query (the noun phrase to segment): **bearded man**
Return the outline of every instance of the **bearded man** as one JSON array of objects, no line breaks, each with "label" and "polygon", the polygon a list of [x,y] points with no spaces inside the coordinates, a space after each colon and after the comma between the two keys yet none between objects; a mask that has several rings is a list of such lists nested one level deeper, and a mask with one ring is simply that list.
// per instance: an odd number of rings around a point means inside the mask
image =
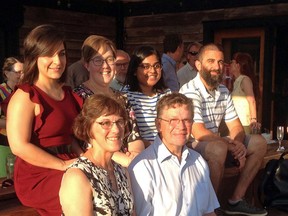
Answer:
[{"label": "bearded man", "polygon": [[[223,209],[226,214],[231,215],[239,214],[263,216],[267,214],[266,210],[255,207],[247,203],[244,199],[247,189],[256,175],[261,165],[263,159],[266,152],[267,144],[264,138],[260,135],[246,135],[235,110],[229,91],[225,86],[221,84],[223,76],[224,56],[222,47],[215,44],[208,44],[200,48],[195,65],[199,73],[194,79],[183,85],[180,91],[193,101],[194,109],[194,122],[192,129],[193,140],[191,143],[191,147],[200,153],[208,163],[210,170],[210,178],[215,191],[217,194],[220,183],[222,179],[226,160],[233,160],[238,167],[240,176],[232,195],[228,201],[226,209]],[[218,130],[222,119],[226,123],[229,133],[229,137],[221,137]]]}]

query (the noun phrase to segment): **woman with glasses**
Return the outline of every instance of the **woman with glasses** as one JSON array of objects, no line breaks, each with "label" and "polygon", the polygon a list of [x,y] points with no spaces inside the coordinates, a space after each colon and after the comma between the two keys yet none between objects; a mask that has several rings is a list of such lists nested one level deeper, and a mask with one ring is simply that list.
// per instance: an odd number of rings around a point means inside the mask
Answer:
[{"label": "woman with glasses", "polygon": [[23,63],[18,59],[14,57],[9,57],[5,59],[2,69],[2,74],[4,81],[0,86],[0,102],[1,106],[0,129],[0,145],[3,145],[7,146],[8,144],[6,130],[6,118],[4,113],[3,110],[6,110],[7,103],[6,101],[6,97],[8,101],[8,96],[14,91],[15,87],[19,82],[23,74]]},{"label": "woman with glasses", "polygon": [[86,99],[82,110],[75,120],[73,128],[75,136],[84,142],[89,143],[90,148],[69,167],[63,177],[59,195],[63,211],[65,216],[83,215],[132,215],[133,211],[133,199],[128,178],[127,170],[117,163],[112,160],[113,154],[121,149],[123,143],[125,127],[128,120],[127,114],[125,108],[115,100],[109,96],[102,94],[95,94]]},{"label": "woman with glasses", "polygon": [[66,52],[64,36],[57,27],[50,25],[42,25],[33,29],[24,40],[24,75],[17,89],[13,94],[8,104],[7,117],[7,133],[9,144],[13,153],[17,156],[14,168],[14,185],[17,196],[23,205],[35,208],[41,216],[48,216],[61,215],[62,211],[59,198],[59,190],[63,174],[66,169],[82,152],[80,147],[73,135],[71,124],[72,125],[82,106],[82,99],[77,95],[73,93],[71,88],[63,85],[66,74]]},{"label": "woman with glasses", "polygon": [[144,141],[146,147],[150,145],[151,141],[152,143],[157,134],[155,123],[156,111],[156,104],[163,95],[171,92],[170,89],[167,89],[164,83],[162,72],[161,56],[157,50],[151,46],[144,45],[138,48],[132,54],[128,69],[126,80],[126,88],[122,91],[127,95],[129,103],[131,104],[136,116],[138,126],[140,130],[140,134]]},{"label": "woman with glasses", "polygon": [[17,84],[18,84],[23,74],[23,64],[21,61],[14,57],[8,57],[10,58],[6,58],[3,65],[2,70],[4,81],[0,86],[0,102],[4,101],[12,92]]},{"label": "woman with glasses", "polygon": [[[120,92],[111,88],[110,85],[114,77],[116,68],[116,47],[112,41],[102,36],[96,35],[90,35],[84,42],[85,46],[82,46],[82,58],[84,62],[84,65],[89,72],[89,79],[74,89],[77,94],[85,100],[87,98],[94,94],[99,93],[105,94],[117,99],[126,109],[127,113],[129,117],[129,121],[126,127],[125,133],[124,144],[121,151],[117,152],[113,155],[113,160],[114,160],[124,166],[127,167],[135,156],[141,152],[144,148],[144,144],[140,136],[139,131],[133,111],[126,97]],[[85,149],[88,146],[84,146]]]}]

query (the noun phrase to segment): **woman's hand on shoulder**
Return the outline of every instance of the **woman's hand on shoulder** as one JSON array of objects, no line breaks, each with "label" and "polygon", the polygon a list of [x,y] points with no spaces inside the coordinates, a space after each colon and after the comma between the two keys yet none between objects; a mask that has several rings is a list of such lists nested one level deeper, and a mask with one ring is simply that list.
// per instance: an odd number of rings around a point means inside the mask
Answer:
[{"label": "woman's hand on shoulder", "polygon": [[78,159],[76,158],[68,160],[63,160],[62,162],[62,166],[61,170],[64,171],[74,162]]}]

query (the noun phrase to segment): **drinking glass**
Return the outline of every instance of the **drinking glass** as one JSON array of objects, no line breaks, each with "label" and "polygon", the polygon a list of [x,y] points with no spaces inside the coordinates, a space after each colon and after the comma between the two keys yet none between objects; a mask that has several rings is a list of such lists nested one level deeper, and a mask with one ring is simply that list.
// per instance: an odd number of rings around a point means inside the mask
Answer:
[{"label": "drinking glass", "polygon": [[15,155],[11,154],[8,154],[6,160],[6,173],[7,179],[12,179],[13,181],[14,175],[14,169]]},{"label": "drinking glass", "polygon": [[284,135],[284,127],[282,126],[277,126],[277,137],[279,145],[278,149],[276,150],[279,152],[281,152],[285,150],[286,149],[282,146],[281,145]]}]

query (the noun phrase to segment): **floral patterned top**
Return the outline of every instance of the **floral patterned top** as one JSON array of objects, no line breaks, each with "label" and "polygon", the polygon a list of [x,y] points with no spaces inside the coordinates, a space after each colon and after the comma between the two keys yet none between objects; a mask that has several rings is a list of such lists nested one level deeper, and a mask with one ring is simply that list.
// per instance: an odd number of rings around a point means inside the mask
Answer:
[{"label": "floral patterned top", "polygon": [[132,215],[133,209],[133,199],[131,191],[128,182],[127,176],[125,171],[123,167],[118,164],[113,162],[114,168],[114,172],[118,188],[118,192],[114,191],[107,175],[107,171],[101,168],[94,165],[90,160],[85,157],[80,157],[72,164],[67,168],[77,168],[83,171],[83,172],[87,177],[93,189],[93,207],[94,215],[111,215],[116,216],[120,215],[123,216],[127,216]]},{"label": "floral patterned top", "polygon": [[[136,120],[135,114],[133,109],[131,105],[128,101],[127,96],[121,92],[111,88],[114,93],[114,98],[121,104],[125,107],[129,121],[126,127],[125,132],[125,136],[122,148],[123,151],[126,152],[128,147],[127,144],[130,142],[137,140],[142,139],[140,135],[139,129]],[[84,85],[82,84],[78,86],[72,90],[85,100],[87,98],[94,94],[94,92]]]}]

